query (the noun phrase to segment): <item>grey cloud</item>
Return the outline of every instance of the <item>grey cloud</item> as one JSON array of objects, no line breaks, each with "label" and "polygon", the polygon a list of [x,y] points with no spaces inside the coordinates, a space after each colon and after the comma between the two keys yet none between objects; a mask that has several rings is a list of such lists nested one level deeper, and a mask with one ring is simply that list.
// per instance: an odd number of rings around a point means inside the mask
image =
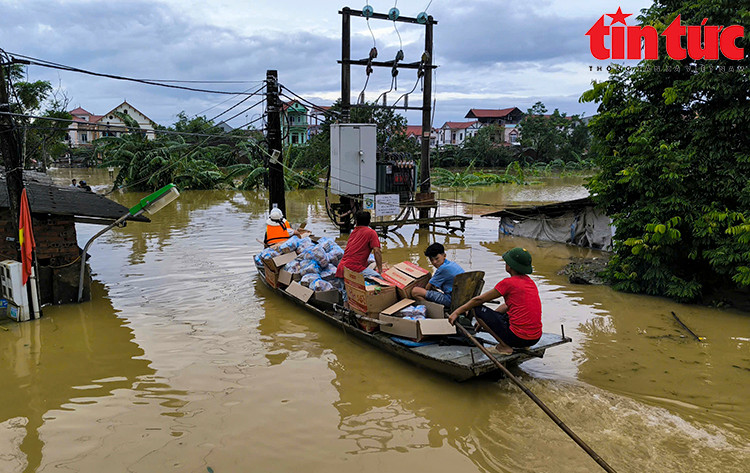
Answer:
[{"label": "grey cloud", "polygon": [[[299,93],[305,93],[303,84],[313,83],[307,90],[336,89],[340,74],[336,60],[341,52],[339,40],[302,32],[239,35],[227,29],[190,23],[166,6],[144,1],[130,2],[88,2],[85,8],[71,8],[69,4],[29,2],[23,6],[16,5],[6,9],[3,23],[14,26],[4,30],[2,47],[9,51],[93,71],[139,78],[191,80],[264,80],[267,69],[278,69],[280,81]],[[227,96],[198,94],[33,67],[34,79],[47,79],[56,84],[58,75],[72,97],[74,105],[80,104],[94,113],[103,113],[126,98],[157,122],[169,124],[177,112],[193,104],[198,106],[192,111],[199,111],[223,100]],[[250,86],[245,84],[210,84],[195,87],[225,90],[244,90]],[[134,96],[144,103],[136,103]]]},{"label": "grey cloud", "polygon": [[567,18],[546,16],[527,8],[521,3],[512,4],[482,0],[471,2],[471,6],[451,11],[447,5],[434,6],[437,11],[433,13],[439,21],[435,34],[438,54],[447,62],[469,65],[486,65],[501,62],[560,60],[585,60],[591,56],[585,34],[597,18]]}]

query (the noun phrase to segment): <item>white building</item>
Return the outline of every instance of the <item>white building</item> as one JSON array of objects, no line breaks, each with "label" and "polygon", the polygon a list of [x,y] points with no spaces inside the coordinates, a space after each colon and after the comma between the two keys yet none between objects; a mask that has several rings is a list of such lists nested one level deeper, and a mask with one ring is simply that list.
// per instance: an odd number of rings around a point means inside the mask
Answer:
[{"label": "white building", "polygon": [[480,127],[478,121],[474,121],[470,122],[446,122],[438,131],[438,146],[453,145],[462,145],[467,138],[476,134]]},{"label": "white building", "polygon": [[144,114],[125,101],[104,115],[95,115],[80,107],[70,111],[73,121],[69,126],[67,140],[71,147],[88,146],[96,139],[106,136],[118,136],[124,133],[133,133],[138,131],[129,128],[117,113],[129,116],[137,122],[140,128],[140,133],[144,134],[147,138],[152,140],[156,137],[155,130],[157,125]]}]

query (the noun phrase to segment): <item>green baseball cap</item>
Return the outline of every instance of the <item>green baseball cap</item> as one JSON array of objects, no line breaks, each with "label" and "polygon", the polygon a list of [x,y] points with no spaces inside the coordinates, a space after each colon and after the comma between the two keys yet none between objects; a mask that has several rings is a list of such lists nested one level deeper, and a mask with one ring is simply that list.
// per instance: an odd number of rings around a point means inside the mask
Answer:
[{"label": "green baseball cap", "polygon": [[505,252],[502,256],[503,260],[514,270],[521,274],[531,274],[533,271],[531,254],[524,248],[517,247]]}]

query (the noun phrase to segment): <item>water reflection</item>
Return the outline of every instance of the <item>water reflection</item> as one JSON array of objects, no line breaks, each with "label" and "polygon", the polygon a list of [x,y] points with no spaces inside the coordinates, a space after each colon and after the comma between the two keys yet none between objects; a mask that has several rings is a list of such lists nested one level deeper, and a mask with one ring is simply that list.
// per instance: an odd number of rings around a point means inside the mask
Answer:
[{"label": "water reflection", "polygon": [[[290,358],[298,362],[303,358],[324,360],[333,374],[331,384],[339,395],[331,401],[339,416],[339,440],[344,443],[344,453],[351,456],[432,451],[438,455],[446,449],[456,452],[470,461],[478,471],[593,471],[596,465],[529,400],[510,383],[479,381],[459,384],[449,381],[390,356],[330,326],[293,304],[268,298],[265,303],[266,315],[260,322],[259,330],[267,346],[266,357],[270,365],[284,365]],[[649,407],[632,400],[586,385],[534,378],[519,372],[524,382],[619,471],[668,471],[676,466],[692,469],[707,466],[742,472],[740,458],[750,458],[739,437],[709,426],[693,426],[664,409]],[[717,458],[716,449],[732,452],[733,459]],[[644,452],[642,442],[650,443],[645,455],[633,457],[633,452]],[[448,464],[460,464],[456,459],[442,454]],[[694,443],[693,451],[682,450],[690,442]]]},{"label": "water reflection", "polygon": [[[79,306],[45,307],[45,317],[40,320],[19,324],[8,321],[1,322],[0,351],[2,355],[0,366],[0,377],[3,381],[3,388],[0,392],[0,420],[21,419],[25,421],[24,432],[15,456],[27,463],[26,471],[35,471],[40,464],[46,441],[40,433],[46,424],[54,424],[58,416],[67,411],[76,411],[89,404],[99,402],[99,398],[110,396],[117,389],[134,389],[147,398],[155,387],[154,370],[149,367],[149,361],[143,358],[144,353],[133,341],[133,332],[122,319],[118,318],[101,284],[95,281],[92,285],[93,301],[85,311]],[[161,400],[166,403],[171,402],[173,398],[162,393]]]},{"label": "water reflection", "polygon": [[[131,225],[100,238],[91,253],[95,279],[102,282],[142,356],[126,352],[128,359],[143,363],[141,374],[118,375],[117,363],[109,374],[76,381],[77,391],[41,414],[50,417],[37,429],[44,457],[39,470],[118,471],[236,471],[250,468],[260,471],[367,471],[431,469],[437,471],[594,471],[597,466],[512,384],[484,382],[457,384],[379,352],[267,291],[258,281],[252,260],[264,228],[267,204],[264,192],[185,192],[182,198],[158,214],[153,224]],[[589,255],[585,250],[516,238],[498,238],[497,221],[475,217],[460,236],[435,235],[406,226],[384,243],[386,262],[412,261],[429,268],[423,249],[435,240],[445,244],[449,258],[468,268],[486,271],[489,286],[507,275],[499,255],[512,246],[525,246],[535,255],[535,275],[543,300],[545,329],[555,332],[562,322],[575,342],[549,351],[545,358],[523,364],[519,372],[529,387],[619,471],[745,471],[747,462],[747,406],[736,400],[747,393],[748,333],[728,311],[688,312],[678,304],[653,305],[652,299],[614,293],[607,288],[574,286],[556,272],[573,256]],[[501,207],[513,199],[540,199],[580,192],[580,186],[544,186],[506,186],[457,192],[449,213],[473,215],[486,210],[471,201]],[[288,217],[295,225],[304,222],[318,235],[339,237],[326,217],[322,191],[288,192]],[[698,333],[709,337],[709,349],[698,358],[666,346],[673,343],[686,348],[692,345],[677,338],[639,338],[674,334],[668,320],[661,319],[673,309]],[[11,408],[2,427],[8,445],[27,436],[20,407]],[[671,364],[664,379],[648,366],[628,373],[632,361],[647,366],[650,358],[673,356],[689,362]],[[112,194],[125,205],[133,204],[142,194]],[[706,404],[685,399],[683,392],[707,395]],[[83,240],[100,227],[78,225]],[[59,353],[79,360],[75,345]],[[121,389],[98,395],[111,383],[122,383]],[[93,316],[96,305],[75,308]],[[719,390],[721,404],[707,405]],[[718,352],[714,341],[729,340]],[[698,379],[707,389],[689,386]],[[107,177],[91,182],[105,187]],[[53,390],[57,382],[54,378],[44,390]]]}]

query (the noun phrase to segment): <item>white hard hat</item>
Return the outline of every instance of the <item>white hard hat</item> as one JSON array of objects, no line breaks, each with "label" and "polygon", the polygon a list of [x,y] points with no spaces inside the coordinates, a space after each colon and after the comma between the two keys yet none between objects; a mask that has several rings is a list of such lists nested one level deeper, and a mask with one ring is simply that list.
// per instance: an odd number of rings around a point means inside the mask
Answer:
[{"label": "white hard hat", "polygon": [[270,218],[275,220],[279,220],[283,218],[283,214],[281,210],[278,208],[273,208],[270,213]]}]

